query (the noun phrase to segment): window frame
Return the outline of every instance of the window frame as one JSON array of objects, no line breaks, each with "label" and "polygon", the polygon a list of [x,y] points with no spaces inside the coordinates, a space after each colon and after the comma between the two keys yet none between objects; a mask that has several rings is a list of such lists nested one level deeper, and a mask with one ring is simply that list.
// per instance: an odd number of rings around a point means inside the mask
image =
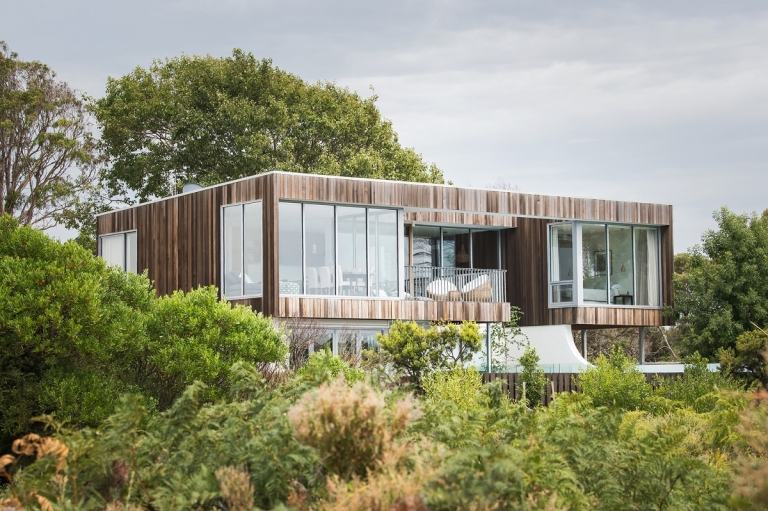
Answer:
[{"label": "window frame", "polygon": [[[221,298],[227,300],[237,300],[263,297],[264,281],[264,208],[262,199],[224,204],[219,207],[220,233],[219,239],[220,245],[219,257],[220,255],[219,272],[219,294]],[[261,210],[261,239],[262,273],[261,277],[262,287],[262,293],[254,294],[245,294],[245,205],[260,204]],[[226,296],[225,291],[225,221],[224,209],[237,206],[240,210],[240,230],[242,277],[240,284],[240,294],[233,296]]]},{"label": "window frame", "polygon": [[[97,250],[97,255],[106,262],[102,255],[102,241],[104,237],[121,236],[123,241],[123,254],[122,271],[134,273],[138,274],[138,233],[137,229],[130,229],[121,231],[106,233],[98,235]],[[129,234],[136,234],[136,252],[135,256],[136,264],[136,270],[127,270],[128,254],[128,245],[126,241]],[[111,267],[120,267],[117,265],[106,263]]]},{"label": "window frame", "polygon": [[[280,203],[292,203],[301,205],[301,249],[303,293],[279,293],[280,296],[308,298],[335,299],[388,300],[401,299],[404,295],[404,264],[402,252],[403,248],[404,218],[403,209],[398,207],[348,203],[333,203],[318,201],[287,200],[279,199],[278,208]],[[366,271],[369,271],[370,263],[369,243],[370,239],[369,224],[369,208],[396,211],[396,249],[398,281],[398,296],[385,297],[371,296],[370,278],[366,287],[366,295],[362,296],[339,294],[339,280],[336,274],[339,263],[338,230],[338,216],[337,211],[338,207],[360,208],[365,210],[365,223]],[[306,293],[306,247],[305,208],[306,204],[329,206],[333,207],[334,255],[334,294],[326,294],[322,295]],[[280,219],[278,214],[276,227],[279,233],[279,225]],[[278,260],[277,268],[278,272],[278,289],[280,265]]]},{"label": "window frame", "polygon": [[[663,309],[663,289],[661,231],[661,226],[649,224],[632,224],[617,222],[610,222],[571,220],[560,220],[547,224],[547,287],[548,308],[593,307],[632,309]],[[637,269],[635,239],[635,228],[653,229],[656,234],[656,242],[657,248],[656,255],[658,272],[657,279],[658,294],[657,299],[659,305],[638,305],[634,303],[632,305],[616,304],[610,302],[611,276],[610,239],[609,230],[610,225],[627,227],[631,228],[633,277],[633,296],[637,296]],[[584,224],[601,225],[605,226],[607,265],[607,295],[609,299],[608,303],[596,302],[588,302],[583,299],[583,285],[582,228]],[[573,236],[573,261],[574,277],[572,281],[561,281],[553,282],[551,272],[551,229],[553,225],[571,224]],[[566,284],[570,282],[574,285],[573,301],[556,303],[552,301],[552,286],[558,284]]]}]

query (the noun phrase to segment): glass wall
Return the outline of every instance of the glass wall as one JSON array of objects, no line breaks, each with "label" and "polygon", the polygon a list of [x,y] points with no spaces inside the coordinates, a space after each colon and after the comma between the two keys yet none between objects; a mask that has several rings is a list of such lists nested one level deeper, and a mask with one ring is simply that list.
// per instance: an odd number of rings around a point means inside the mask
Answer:
[{"label": "glass wall", "polygon": [[582,286],[583,298],[584,302],[603,303],[608,303],[608,262],[606,224],[583,224],[581,233],[582,239]]},{"label": "glass wall", "polygon": [[304,292],[302,241],[302,203],[279,202],[279,290],[280,294],[300,294]]},{"label": "glass wall", "polygon": [[344,207],[340,206],[336,208],[337,224],[337,234],[338,246],[341,248],[338,252],[337,276],[339,284],[339,294],[346,296],[366,296],[368,288],[366,228],[366,209],[362,207]]},{"label": "glass wall", "polygon": [[437,267],[441,266],[441,257],[440,253],[441,235],[440,227],[417,225],[413,227],[413,266],[432,266]]},{"label": "glass wall", "polygon": [[471,243],[472,267],[482,269],[500,269],[500,241],[501,231],[497,230],[473,230],[471,234]]},{"label": "glass wall", "polygon": [[398,212],[393,209],[373,208],[319,204],[280,202],[279,208],[280,266],[280,294],[289,294],[395,297],[399,296],[400,250],[400,234]]},{"label": "glass wall", "polygon": [[243,255],[244,267],[244,295],[249,296],[262,294],[263,278],[263,247],[262,224],[262,206],[261,202],[256,202],[243,205],[243,247],[244,251]]},{"label": "glass wall", "polygon": [[446,227],[442,229],[442,262],[441,266],[455,268],[471,268],[471,263],[470,230],[466,228],[460,228]]},{"label": "glass wall", "polygon": [[310,204],[304,204],[304,216],[305,280],[305,293],[313,295],[335,295],[335,242],[334,219],[334,206],[330,205]]},{"label": "glass wall", "polygon": [[660,296],[659,284],[660,280],[659,271],[659,239],[658,228],[634,228],[634,239],[635,263],[637,267],[635,280],[636,284],[636,305],[660,306]]},{"label": "glass wall", "polygon": [[573,268],[573,223],[550,225],[550,284],[551,302],[556,303],[569,303],[574,301]]},{"label": "glass wall", "polygon": [[[581,222],[570,222],[549,225],[549,269],[550,301],[551,305],[581,303],[589,304],[659,306],[660,302],[659,257],[659,229],[655,227]],[[574,273],[580,273],[579,278],[574,281]],[[575,284],[578,287],[578,301]]]},{"label": "glass wall", "polygon": [[383,297],[396,297],[399,293],[398,238],[398,228],[397,211],[388,209],[377,209],[369,208],[368,213],[368,253],[370,296]]},{"label": "glass wall", "polygon": [[262,210],[261,202],[256,202],[223,207],[222,246],[222,260],[223,297],[258,296],[262,294],[263,271]]},{"label": "glass wall", "polygon": [[608,225],[609,255],[610,296],[612,304],[623,305],[634,305],[634,261],[632,246],[632,226]]},{"label": "glass wall", "polygon": [[137,235],[136,231],[122,233],[105,235],[99,236],[98,250],[100,258],[101,256],[109,266],[115,266],[125,271],[137,273]]}]

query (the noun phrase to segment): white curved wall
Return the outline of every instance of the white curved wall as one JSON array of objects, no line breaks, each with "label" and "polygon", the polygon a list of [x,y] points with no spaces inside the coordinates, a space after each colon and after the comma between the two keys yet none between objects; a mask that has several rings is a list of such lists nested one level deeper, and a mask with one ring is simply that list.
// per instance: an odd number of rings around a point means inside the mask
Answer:
[{"label": "white curved wall", "polygon": [[[590,363],[582,357],[574,342],[570,325],[555,325],[549,326],[522,327],[521,329],[529,344],[534,347],[540,358],[540,366],[547,372],[580,372],[590,367]],[[514,371],[518,359],[525,347],[524,345],[512,349],[508,360],[509,370]]]}]

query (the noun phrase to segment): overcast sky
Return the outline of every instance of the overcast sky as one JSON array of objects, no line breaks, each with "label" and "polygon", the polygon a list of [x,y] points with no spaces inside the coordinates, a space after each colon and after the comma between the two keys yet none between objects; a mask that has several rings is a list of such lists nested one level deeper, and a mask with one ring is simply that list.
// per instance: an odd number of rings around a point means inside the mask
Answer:
[{"label": "overcast sky", "polygon": [[514,1],[480,2],[383,0],[375,3],[362,1],[130,0],[125,2],[4,0],[0,2],[0,35],[22,58],[45,61],[73,86],[96,97],[103,94],[106,76],[119,76],[154,59],[186,54],[228,55],[235,46],[272,59],[276,65],[311,81],[332,81],[368,95],[375,89],[383,115],[392,121],[404,144],[413,147],[459,185],[482,186],[505,184],[521,191],[668,203],[675,205],[675,249],[680,252],[698,241],[702,232],[713,225],[710,214],[722,205],[741,212],[763,211],[768,203],[768,1],[727,1]]}]

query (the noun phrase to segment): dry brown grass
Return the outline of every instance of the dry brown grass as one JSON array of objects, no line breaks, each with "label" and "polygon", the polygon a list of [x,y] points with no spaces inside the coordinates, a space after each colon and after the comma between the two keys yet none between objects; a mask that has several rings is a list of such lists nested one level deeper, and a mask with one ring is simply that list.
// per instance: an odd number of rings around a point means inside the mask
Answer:
[{"label": "dry brown grass", "polygon": [[235,467],[227,466],[218,469],[215,473],[216,478],[218,482],[221,495],[227,505],[227,509],[231,511],[249,511],[253,509],[254,505],[254,490],[251,482],[249,473],[243,469]]}]

